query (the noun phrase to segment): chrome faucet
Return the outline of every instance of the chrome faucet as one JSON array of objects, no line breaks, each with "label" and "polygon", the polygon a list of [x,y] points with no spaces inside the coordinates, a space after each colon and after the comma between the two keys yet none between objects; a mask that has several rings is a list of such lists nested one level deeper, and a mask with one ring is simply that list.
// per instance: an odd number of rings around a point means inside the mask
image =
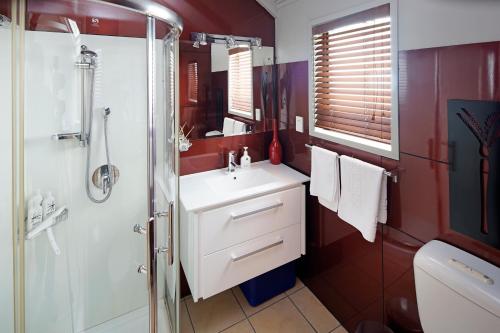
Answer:
[{"label": "chrome faucet", "polygon": [[230,151],[228,154],[228,168],[227,170],[229,174],[230,174],[236,171],[237,164],[236,163],[236,155],[235,151]]}]

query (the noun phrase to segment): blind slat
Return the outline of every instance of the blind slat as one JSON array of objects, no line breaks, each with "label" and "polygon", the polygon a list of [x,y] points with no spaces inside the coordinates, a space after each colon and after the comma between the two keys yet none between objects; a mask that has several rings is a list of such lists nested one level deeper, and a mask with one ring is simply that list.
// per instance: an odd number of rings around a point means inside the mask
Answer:
[{"label": "blind slat", "polygon": [[390,32],[390,25],[383,23],[377,26],[373,26],[372,28],[360,30],[359,32],[354,32],[350,34],[339,35],[335,36],[331,35],[324,37],[323,35],[319,35],[319,37],[314,38],[314,43],[316,44],[334,41],[341,41],[349,39],[354,39],[359,37],[370,36],[371,34],[375,34],[387,32]]},{"label": "blind slat", "polygon": [[[315,120],[315,126],[326,129],[358,136],[381,142],[389,142],[391,138],[392,75],[391,49],[391,24],[388,16],[378,23],[369,22],[364,24],[360,22],[351,29],[342,27],[334,30],[313,35],[314,65],[313,73]],[[333,23],[324,26],[337,26]]]},{"label": "blind slat", "polygon": [[326,99],[322,99],[318,98],[315,100],[316,104],[328,105],[347,106],[362,108],[377,109],[379,110],[390,111],[391,107],[391,105],[385,104],[381,104],[370,102],[354,101],[342,100]]},{"label": "blind slat", "polygon": [[351,118],[337,117],[331,116],[317,115],[315,119],[319,122],[330,122],[342,124],[361,128],[359,129],[363,129],[377,130],[391,134],[390,133],[390,124],[388,125],[371,122],[363,120],[359,120]]},{"label": "blind slat", "polygon": [[354,107],[350,106],[340,105],[327,105],[317,104],[316,107],[316,114],[322,114],[326,112],[330,112],[335,111],[350,113],[365,115],[366,114],[374,115],[384,117],[390,117],[392,111],[385,110],[365,108]]},{"label": "blind slat", "polygon": [[238,48],[240,49],[230,51],[229,58],[229,71],[228,69],[229,77],[229,109],[251,114],[252,112],[252,104],[253,100],[252,91],[252,71],[253,73],[252,63],[251,50],[243,48]]},{"label": "blind slat", "polygon": [[388,117],[378,116],[374,114],[376,113],[370,114],[361,114],[346,112],[321,110],[323,111],[316,114],[316,120],[319,117],[324,117],[324,119],[335,118],[342,118],[355,120],[359,121],[368,122],[375,124],[384,125],[391,125],[391,120],[390,116]]}]

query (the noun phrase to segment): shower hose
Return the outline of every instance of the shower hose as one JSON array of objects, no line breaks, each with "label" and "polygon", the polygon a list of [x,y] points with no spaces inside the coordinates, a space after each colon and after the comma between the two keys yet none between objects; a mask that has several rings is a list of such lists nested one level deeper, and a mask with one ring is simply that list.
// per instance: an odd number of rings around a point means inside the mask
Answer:
[{"label": "shower hose", "polygon": [[[109,111],[105,111],[104,116],[104,131],[105,147],[107,164],[110,180],[108,190],[104,197],[101,199],[96,198],[92,193],[90,187],[90,165],[92,141],[93,113],[94,91],[94,81],[95,77],[93,67],[89,69],[91,75],[90,80],[90,102],[89,129],[87,139],[86,138],[87,144],[86,171],[86,192],[88,197],[92,202],[97,203],[102,203],[106,201],[111,196],[113,184],[112,177],[112,166],[110,162],[110,158],[108,140],[108,121]],[[81,75],[86,75],[85,70]]]}]

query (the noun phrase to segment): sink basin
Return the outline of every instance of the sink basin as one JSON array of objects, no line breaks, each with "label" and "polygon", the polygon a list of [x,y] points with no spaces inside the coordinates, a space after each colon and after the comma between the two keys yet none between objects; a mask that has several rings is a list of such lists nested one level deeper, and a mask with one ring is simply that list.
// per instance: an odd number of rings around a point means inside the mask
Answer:
[{"label": "sink basin", "polygon": [[219,175],[215,175],[205,180],[205,181],[212,191],[217,192],[232,192],[236,191],[249,190],[256,187],[268,184],[276,180],[276,177],[272,175],[268,172],[262,169],[255,169],[243,170],[239,169],[231,174],[223,172]]},{"label": "sink basin", "polygon": [[229,204],[298,186],[299,185],[309,180],[310,178],[298,172],[283,164],[277,165],[273,165],[268,161],[263,161],[252,163],[250,168],[246,169],[238,168],[235,173],[229,175],[226,168],[208,171],[189,175],[181,176],[179,185],[180,189],[180,200],[184,210],[187,212],[198,212],[224,206]]}]

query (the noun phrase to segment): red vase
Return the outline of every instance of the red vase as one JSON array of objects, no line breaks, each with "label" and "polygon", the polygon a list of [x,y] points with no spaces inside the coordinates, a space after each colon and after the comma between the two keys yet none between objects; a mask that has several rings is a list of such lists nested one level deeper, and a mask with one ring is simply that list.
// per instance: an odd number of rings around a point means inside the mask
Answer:
[{"label": "red vase", "polygon": [[278,138],[278,127],[277,120],[273,118],[273,138],[271,143],[269,147],[269,158],[271,163],[276,165],[281,164],[282,160],[282,148]]}]

